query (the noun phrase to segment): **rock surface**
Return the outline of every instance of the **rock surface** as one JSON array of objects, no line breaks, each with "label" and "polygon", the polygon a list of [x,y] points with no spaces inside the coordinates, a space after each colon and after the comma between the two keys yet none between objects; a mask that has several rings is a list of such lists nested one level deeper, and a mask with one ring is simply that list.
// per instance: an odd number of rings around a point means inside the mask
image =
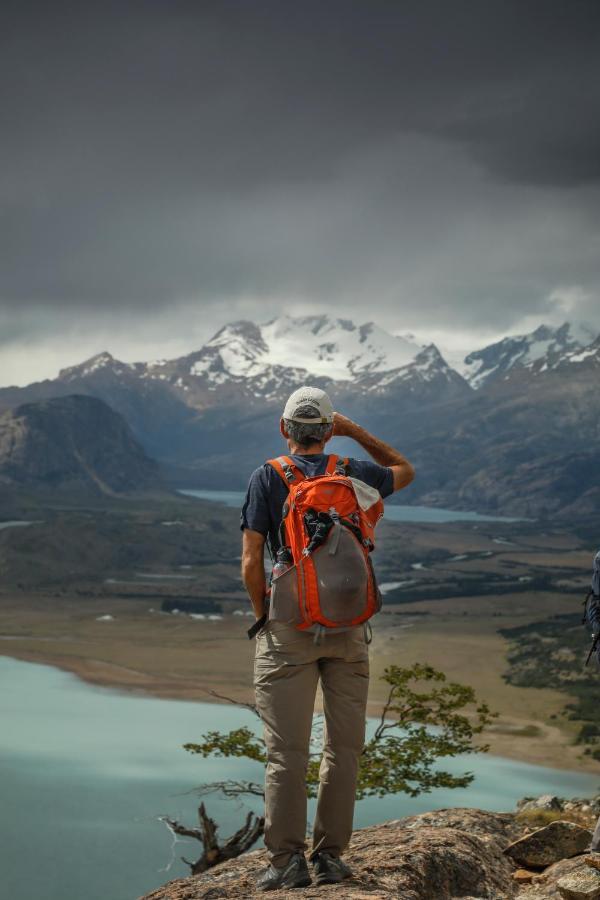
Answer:
[{"label": "rock surface", "polygon": [[560,879],[557,884],[560,895],[567,900],[598,900],[600,897],[600,874],[592,869],[588,868],[586,869],[579,869],[572,873]]},{"label": "rock surface", "polygon": [[558,820],[523,837],[507,847],[505,853],[520,865],[527,867],[545,867],[565,858],[569,858],[582,853],[589,848],[593,836],[589,830],[571,822]]},{"label": "rock surface", "polygon": [[[447,900],[470,897],[479,900],[511,900],[518,890],[512,876],[513,866],[502,850],[520,831],[511,814],[498,814],[469,809],[447,809],[393,821],[356,831],[344,857],[354,871],[354,877],[343,884],[343,895],[354,900],[400,897],[404,900]],[[250,898],[263,895],[254,892],[254,879],[267,862],[264,850],[249,853],[199,876],[174,880],[148,895],[143,900],[212,900],[218,898]],[[340,885],[318,886],[314,885],[301,891],[275,891],[270,894],[275,900],[286,898],[339,896]]]},{"label": "rock surface", "polygon": [[[311,886],[301,891],[275,891],[270,894],[274,900],[343,896],[353,900],[496,900],[600,900],[600,873],[590,866],[586,851],[591,835],[587,829],[567,821],[557,821],[546,827],[533,829],[526,818],[520,818],[524,803],[520,803],[517,813],[495,813],[472,809],[445,809],[391,821],[356,831],[344,856],[355,874],[342,885]],[[139,900],[216,900],[227,898],[248,900],[264,896],[254,891],[254,880],[267,863],[266,850],[255,850],[200,875],[173,880]],[[554,859],[559,848],[573,858],[560,858],[541,871],[526,873],[506,851],[509,847],[526,846],[526,840],[541,855],[545,845]],[[593,827],[598,798],[568,801],[558,800],[559,810],[553,802],[548,812],[563,816],[568,806],[579,821]],[[535,799],[532,809],[545,810],[548,797]]]},{"label": "rock surface", "polygon": [[532,810],[562,810],[562,804],[558,797],[550,794],[546,794],[536,798],[525,797],[517,803],[517,808],[520,812]]}]

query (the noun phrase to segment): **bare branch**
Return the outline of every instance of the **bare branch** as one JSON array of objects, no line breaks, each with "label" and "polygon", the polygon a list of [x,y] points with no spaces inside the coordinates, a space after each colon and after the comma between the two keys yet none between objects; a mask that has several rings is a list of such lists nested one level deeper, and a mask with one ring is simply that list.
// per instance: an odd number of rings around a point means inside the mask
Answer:
[{"label": "bare branch", "polygon": [[205,796],[219,791],[226,797],[237,797],[244,794],[255,796],[264,797],[264,787],[254,782],[244,782],[232,780],[226,781],[214,782],[196,787],[187,793],[197,792],[201,796]]},{"label": "bare branch", "polygon": [[247,709],[255,714],[259,719],[260,717],[257,708],[255,704],[245,702],[237,700],[226,695],[223,695],[212,689],[203,688],[204,691],[217,699],[223,700],[234,705]]},{"label": "bare branch", "polygon": [[203,802],[198,809],[198,815],[200,822],[200,828],[189,828],[174,820],[167,817],[163,817],[174,833],[192,838],[199,841],[203,847],[203,852],[199,859],[193,863],[182,857],[183,861],[192,868],[192,875],[204,872],[216,865],[227,860],[235,858],[249,849],[264,833],[264,818],[257,816],[252,812],[247,813],[245,824],[226,840],[224,844],[220,845],[217,836],[218,827],[213,819],[207,813]]},{"label": "bare branch", "polygon": [[395,687],[391,685],[388,695],[387,699],[383,707],[381,715],[380,723],[377,728],[374,735],[374,740],[378,740],[380,737],[385,725],[385,720],[391,706],[395,689]]}]

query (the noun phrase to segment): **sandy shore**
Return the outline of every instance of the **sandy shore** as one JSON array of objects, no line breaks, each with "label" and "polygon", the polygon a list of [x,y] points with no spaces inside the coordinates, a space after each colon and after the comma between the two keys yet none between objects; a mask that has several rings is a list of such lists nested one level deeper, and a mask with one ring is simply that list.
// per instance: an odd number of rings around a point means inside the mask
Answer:
[{"label": "sandy shore", "polygon": [[[24,605],[22,595],[0,595],[0,654],[23,660],[57,666],[93,685],[167,699],[225,702],[215,694],[243,703],[252,702],[252,665],[254,645],[244,633],[251,620],[230,614],[217,621],[198,620],[151,611],[144,601],[44,597],[36,594]],[[371,659],[372,670],[369,715],[379,715],[387,686],[379,678],[387,664],[409,665],[416,661],[429,663],[445,672],[450,679],[475,686],[479,697],[501,714],[493,727],[482,736],[492,754],[555,768],[600,773],[600,763],[583,756],[581,747],[572,744],[573,726],[558,716],[569,698],[554,691],[513,687],[504,682],[506,644],[497,633],[499,622],[491,617],[491,598],[481,598],[478,616],[465,617],[459,601],[439,601],[435,607],[436,616],[412,616],[403,606],[403,615],[380,615],[375,622]],[[531,614],[508,609],[511,623],[532,618]],[[416,613],[431,609],[431,604],[413,604]],[[565,599],[557,597],[552,604],[558,612]],[[98,619],[107,614],[113,619]]]}]

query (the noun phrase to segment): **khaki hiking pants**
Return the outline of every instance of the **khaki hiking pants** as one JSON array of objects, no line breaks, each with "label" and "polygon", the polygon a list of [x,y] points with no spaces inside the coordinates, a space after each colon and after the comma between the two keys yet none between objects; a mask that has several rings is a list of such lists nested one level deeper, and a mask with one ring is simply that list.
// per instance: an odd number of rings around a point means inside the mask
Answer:
[{"label": "khaki hiking pants", "polygon": [[313,634],[300,631],[288,623],[272,620],[256,636],[254,683],[257,708],[263,723],[268,762],[265,777],[265,842],[272,864],[279,867],[285,865],[294,851],[306,851],[307,794],[306,776],[313,711],[318,681],[322,684],[325,722],[322,759],[319,772],[320,782],[311,853],[322,850],[340,856],[348,844],[352,831],[358,761],[365,742],[365,721],[369,674],[369,658],[362,625],[345,632],[324,634],[321,644],[315,644]]}]

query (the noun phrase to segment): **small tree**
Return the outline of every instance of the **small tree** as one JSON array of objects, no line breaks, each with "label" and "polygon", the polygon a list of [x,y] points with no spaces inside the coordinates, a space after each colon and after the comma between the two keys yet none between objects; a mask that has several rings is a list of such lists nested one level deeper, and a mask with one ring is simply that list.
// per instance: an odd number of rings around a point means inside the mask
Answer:
[{"label": "small tree", "polygon": [[[428,665],[416,664],[408,669],[393,665],[385,669],[381,679],[390,686],[377,727],[365,744],[360,760],[356,793],[356,799],[402,792],[414,797],[438,787],[455,788],[468,786],[475,779],[472,772],[455,775],[435,767],[437,760],[461,754],[487,752],[489,745],[474,745],[474,737],[482,732],[495,716],[486,703],[478,703],[473,688],[448,681],[443,673]],[[264,820],[249,813],[244,826],[221,849],[216,839],[216,826],[201,803],[199,812],[202,829],[189,829],[167,818],[168,825],[177,833],[195,837],[204,845],[204,853],[200,860],[191,866],[193,871],[202,871],[226,858],[231,858],[248,849],[263,833]],[[245,758],[266,764],[265,742],[245,725],[226,734],[216,731],[207,732],[200,743],[185,743],[183,749],[205,757]],[[247,795],[265,797],[262,784],[250,781],[227,780],[203,785],[198,790],[203,794],[218,791],[229,798]],[[307,774],[307,795],[314,798],[318,791],[321,750],[312,737]],[[242,704],[257,714],[256,706]],[[220,699],[231,700],[211,692]]]}]

